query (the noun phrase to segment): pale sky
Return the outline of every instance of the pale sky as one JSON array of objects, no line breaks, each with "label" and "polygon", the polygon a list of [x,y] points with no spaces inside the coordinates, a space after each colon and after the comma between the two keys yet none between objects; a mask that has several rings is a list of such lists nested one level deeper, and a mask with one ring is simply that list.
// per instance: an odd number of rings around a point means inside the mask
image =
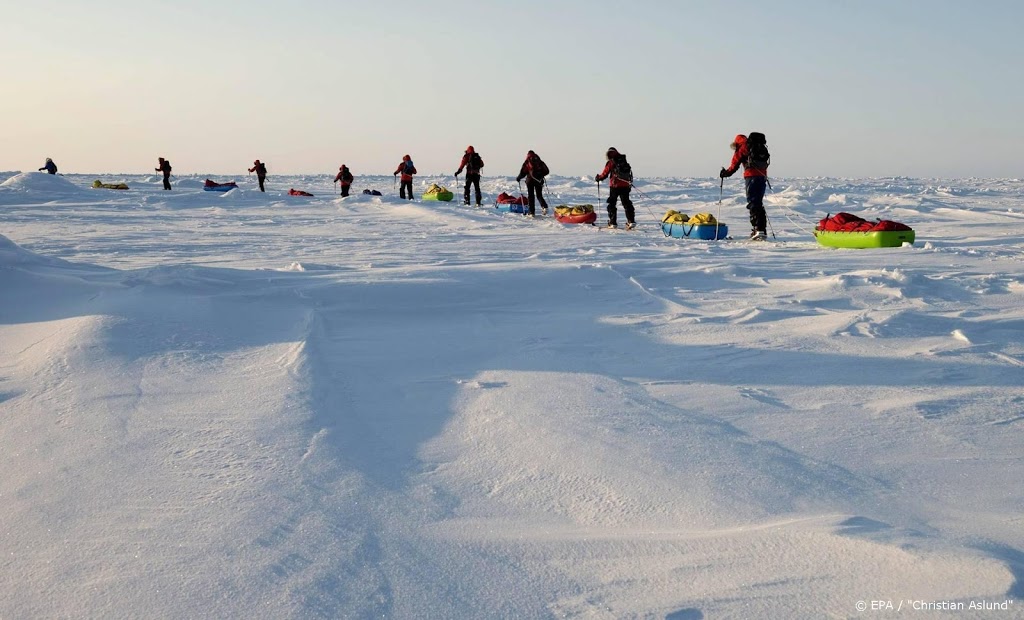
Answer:
[{"label": "pale sky", "polygon": [[537,150],[557,175],[593,175],[601,169],[609,145],[627,153],[637,176],[715,176],[731,155],[728,146],[735,134],[763,131],[773,154],[773,176],[1024,176],[1024,3],[1013,0],[585,1],[347,0],[173,0],[50,0],[44,3],[0,0],[3,90],[0,96],[0,170],[33,170],[51,156],[64,172],[149,172],[164,155],[179,173],[243,174],[255,157],[266,162],[271,174],[332,173],[344,162],[357,174],[389,174],[408,152],[422,173],[453,173],[466,146],[473,144],[486,160],[485,174],[515,174],[528,149]]}]

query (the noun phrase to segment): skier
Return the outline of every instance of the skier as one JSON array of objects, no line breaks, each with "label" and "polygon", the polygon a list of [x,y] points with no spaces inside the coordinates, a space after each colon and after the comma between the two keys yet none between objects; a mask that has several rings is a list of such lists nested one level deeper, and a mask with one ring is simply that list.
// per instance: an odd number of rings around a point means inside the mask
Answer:
[{"label": "skier", "polygon": [[44,166],[38,169],[38,171],[43,171],[45,170],[48,174],[53,175],[57,174],[58,169],[56,165],[51,158],[46,158]]},{"label": "skier", "polygon": [[257,159],[254,162],[254,166],[248,169],[248,173],[256,172],[260,190],[261,192],[265,192],[265,181],[267,174],[266,166]]},{"label": "skier", "polygon": [[766,226],[768,221],[763,201],[767,183],[767,168],[769,164],[767,157],[767,150],[764,146],[764,134],[751,133],[759,153],[763,151],[764,156],[751,157],[751,141],[744,135],[737,135],[730,146],[735,152],[730,165],[728,169],[723,167],[720,172],[720,178],[727,178],[736,172],[741,164],[744,168],[745,191],[750,222],[752,226],[750,240],[762,241],[767,240]]},{"label": "skier", "polygon": [[549,207],[543,195],[544,178],[550,173],[548,167],[533,150],[529,150],[516,181],[522,181],[525,177],[527,186],[529,211],[528,216],[535,217],[535,197],[540,203],[545,216]]},{"label": "skier", "polygon": [[158,161],[158,166],[154,171],[162,172],[163,178],[163,190],[171,190],[170,177],[172,169],[170,162],[159,156]]},{"label": "skier", "polygon": [[341,197],[348,197],[350,186],[354,180],[354,178],[347,166],[343,164],[339,169],[339,171],[334,180],[335,183],[341,182]]},{"label": "skier", "polygon": [[473,146],[468,146],[460,163],[460,165],[454,176],[458,176],[465,167],[466,173],[464,201],[465,206],[470,204],[470,193],[471,185],[475,187],[476,206],[481,206],[482,198],[480,186],[481,170],[484,166],[483,160],[476,152]]},{"label": "skier", "polygon": [[406,154],[393,175],[401,174],[400,197],[406,199],[406,190],[408,190],[408,200],[414,200],[412,185],[413,177],[417,172],[410,155]]},{"label": "skier", "polygon": [[631,230],[635,228],[635,211],[630,196],[632,185],[632,172],[624,154],[619,153],[615,147],[609,147],[606,153],[607,162],[602,172],[595,177],[596,182],[600,182],[610,177],[607,204],[608,221],[607,228],[617,228],[617,213],[616,202],[621,199],[626,218],[626,230]]}]

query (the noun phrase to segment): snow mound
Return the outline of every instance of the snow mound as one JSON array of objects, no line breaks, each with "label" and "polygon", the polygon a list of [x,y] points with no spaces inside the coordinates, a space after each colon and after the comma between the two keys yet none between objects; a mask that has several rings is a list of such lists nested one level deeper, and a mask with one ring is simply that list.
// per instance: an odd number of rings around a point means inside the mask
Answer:
[{"label": "snow mound", "polygon": [[30,265],[46,265],[67,264],[59,259],[44,257],[24,249],[3,235],[0,235],[0,268],[17,265],[21,266]]},{"label": "snow mound", "polygon": [[73,194],[80,193],[84,190],[60,175],[52,175],[41,172],[25,172],[14,176],[1,183],[0,187],[21,191]]}]

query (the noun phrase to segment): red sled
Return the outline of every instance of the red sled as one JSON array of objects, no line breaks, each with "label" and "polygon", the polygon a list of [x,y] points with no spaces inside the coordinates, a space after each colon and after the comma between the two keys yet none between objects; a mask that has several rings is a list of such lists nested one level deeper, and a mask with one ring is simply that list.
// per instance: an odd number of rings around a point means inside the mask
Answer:
[{"label": "red sled", "polygon": [[556,221],[567,224],[593,224],[597,219],[597,213],[595,212],[586,213],[577,215],[561,215],[556,212],[555,217]]},{"label": "red sled", "polygon": [[313,197],[314,195],[310,193],[292,188],[289,190],[288,194],[292,196],[298,196]]}]

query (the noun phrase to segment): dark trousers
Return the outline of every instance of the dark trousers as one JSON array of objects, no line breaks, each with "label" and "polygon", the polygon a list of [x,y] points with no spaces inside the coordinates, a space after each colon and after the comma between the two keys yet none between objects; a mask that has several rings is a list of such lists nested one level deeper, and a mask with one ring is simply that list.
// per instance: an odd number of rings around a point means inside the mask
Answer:
[{"label": "dark trousers", "polygon": [[750,222],[754,230],[765,233],[767,224],[767,217],[763,202],[767,184],[767,177],[761,176],[745,177],[745,189]]},{"label": "dark trousers", "polygon": [[349,192],[350,186],[349,184],[344,184],[344,182],[341,186],[341,197],[345,197],[349,196]]},{"label": "dark trousers", "polygon": [[631,187],[610,187],[607,202],[608,222],[612,225],[617,225],[617,214],[616,201],[621,200],[623,208],[625,212],[627,223],[635,223],[635,212],[633,204],[630,198]]},{"label": "dark trousers", "polygon": [[467,172],[466,177],[464,200],[466,205],[470,204],[470,195],[471,186],[475,186],[475,197],[477,206],[480,206],[482,201],[482,196],[480,186],[480,181],[481,177],[480,174],[472,174]]},{"label": "dark trousers", "polygon": [[262,175],[258,175],[258,179],[259,187],[261,192],[265,192],[265,182],[266,176]]},{"label": "dark trousers", "polygon": [[414,200],[412,182],[410,179],[409,181],[401,181],[400,186],[400,197],[405,200],[406,196],[406,190],[408,190],[408,200]]},{"label": "dark trousers", "polygon": [[163,189],[166,190],[171,190],[170,178],[170,174],[168,173],[164,173],[163,178]]},{"label": "dark trousers", "polygon": [[548,206],[546,201],[543,196],[543,181],[537,181],[529,178],[526,183],[528,198],[528,213],[531,215],[535,215],[535,201],[539,201],[542,208],[547,210]]}]

